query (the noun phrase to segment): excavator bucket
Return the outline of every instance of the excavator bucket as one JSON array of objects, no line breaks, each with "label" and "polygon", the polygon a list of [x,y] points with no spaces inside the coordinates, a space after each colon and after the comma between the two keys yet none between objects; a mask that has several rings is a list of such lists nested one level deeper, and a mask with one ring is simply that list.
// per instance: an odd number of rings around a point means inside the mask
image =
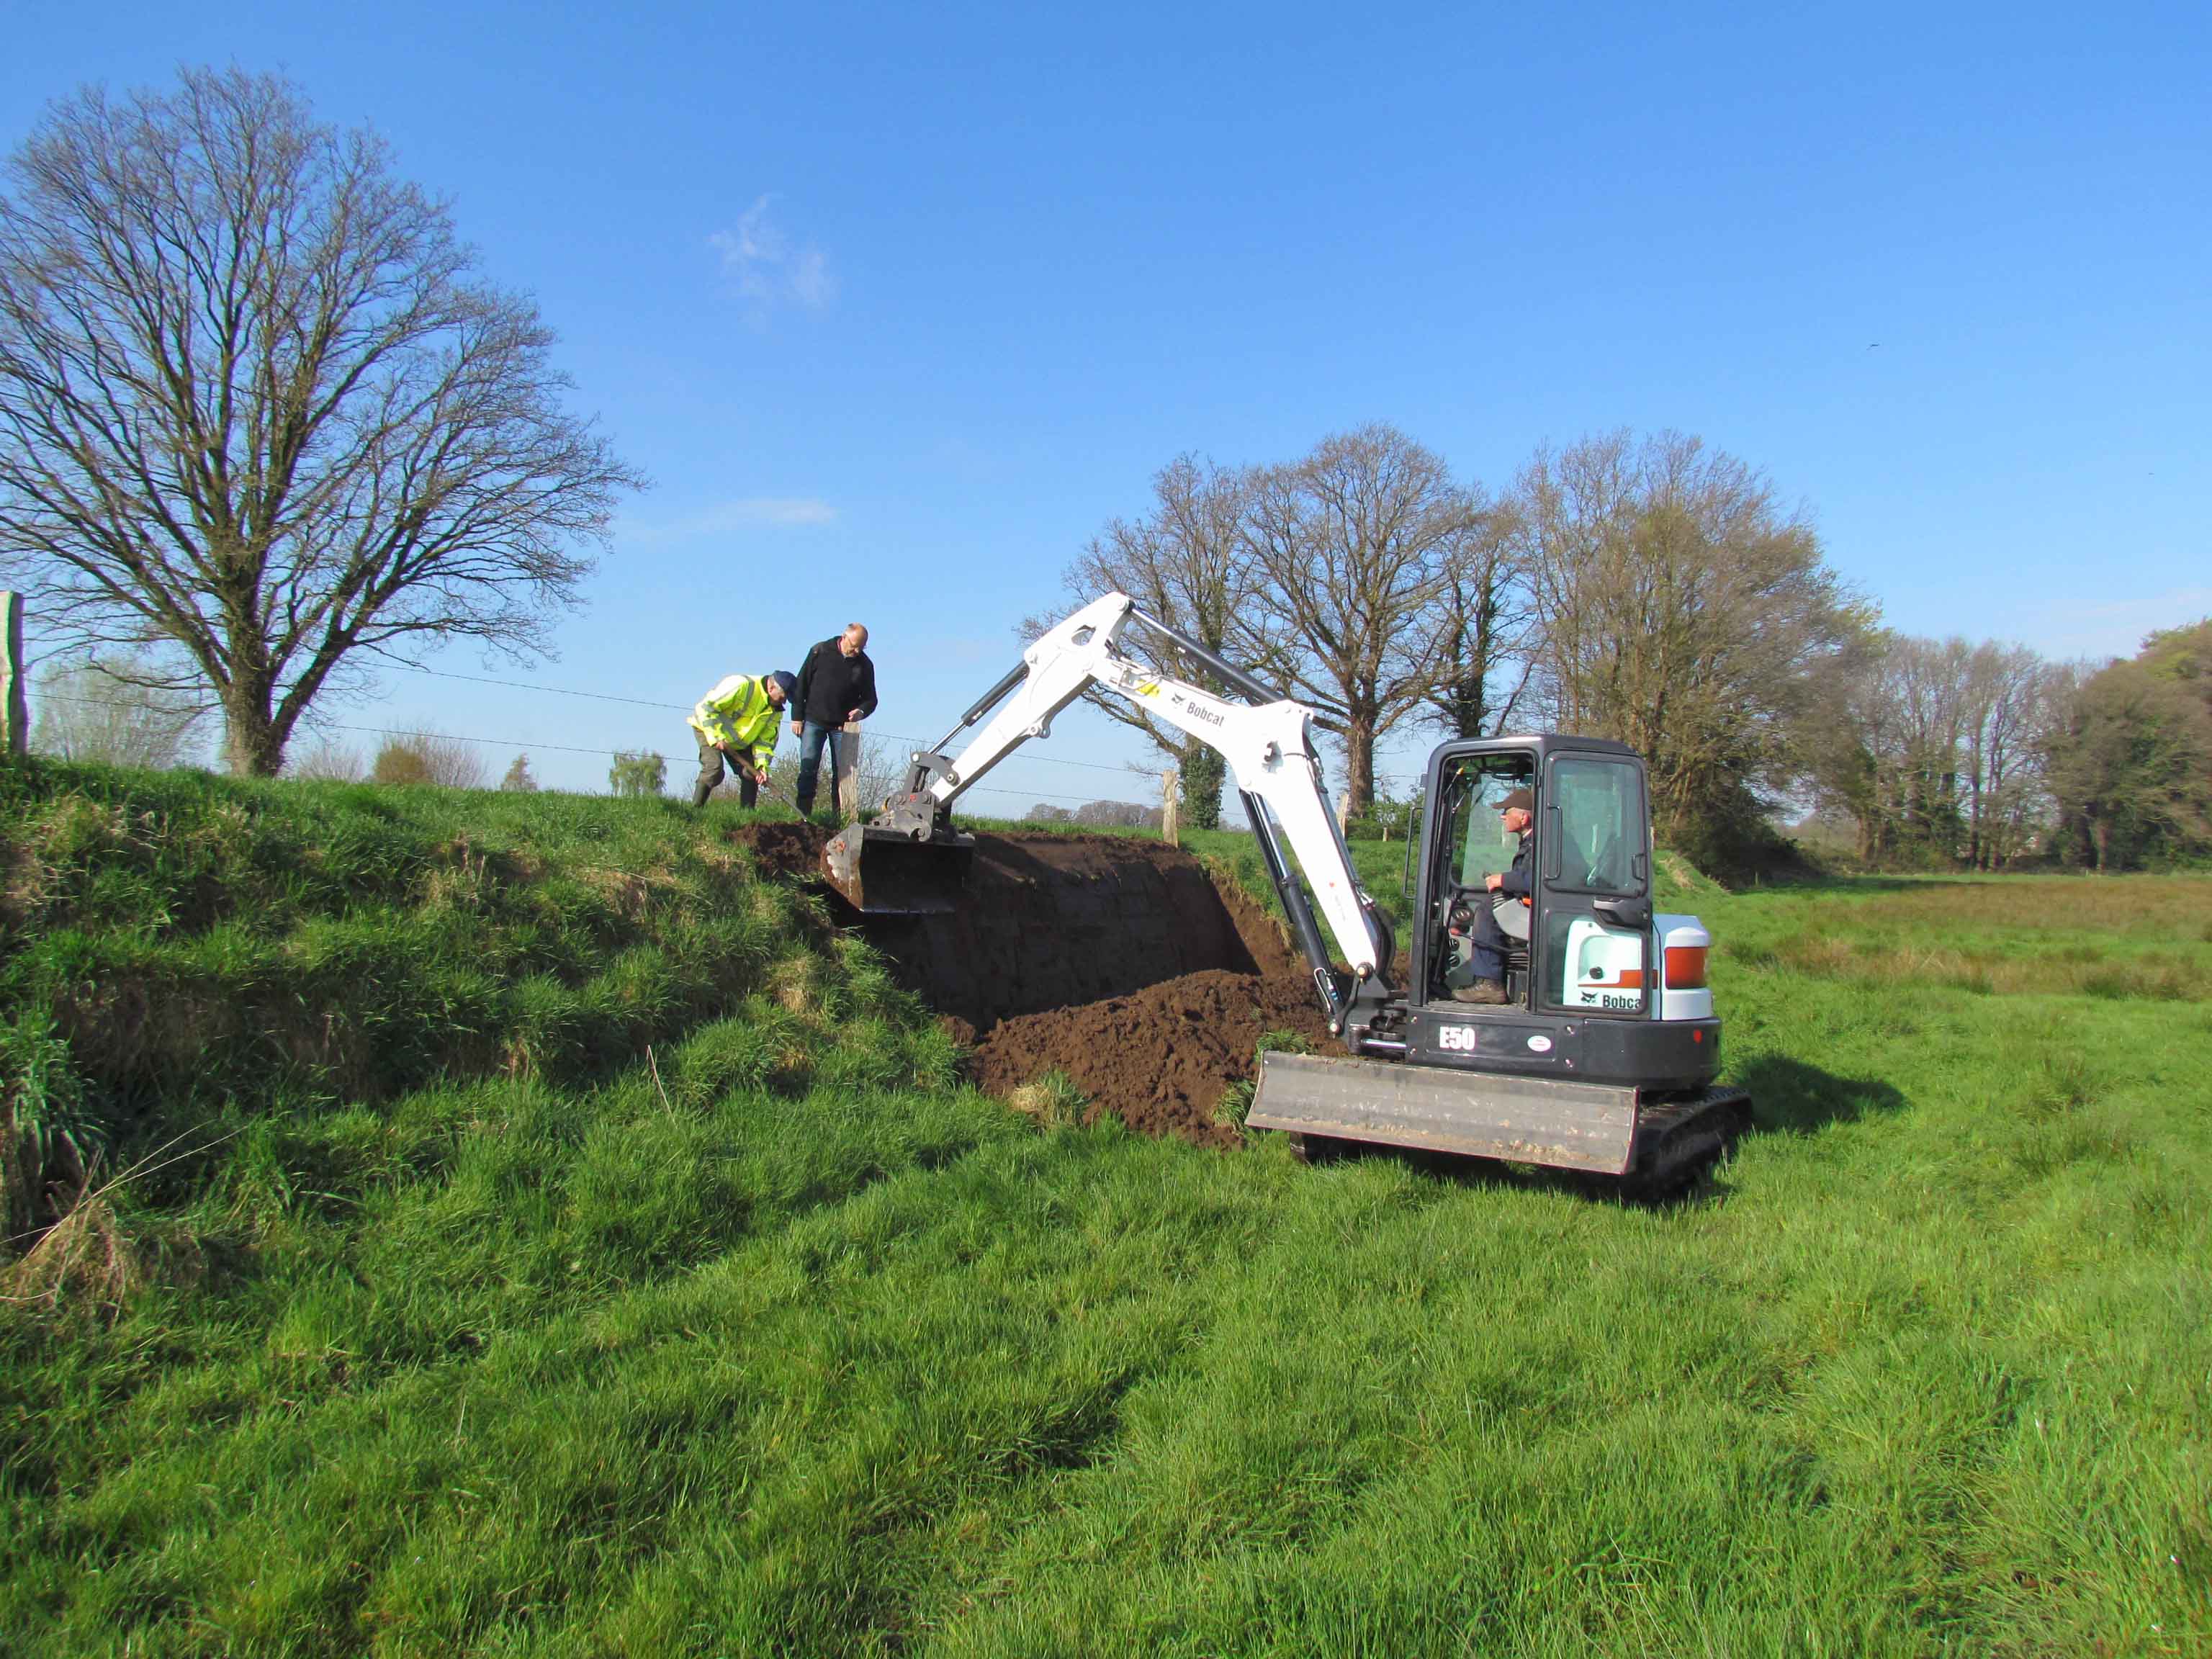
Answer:
[{"label": "excavator bucket", "polygon": [[926,915],[948,913],[956,907],[975,850],[972,836],[945,833],[918,839],[903,831],[854,823],[828,842],[823,852],[824,875],[830,886],[862,914],[874,915]]}]

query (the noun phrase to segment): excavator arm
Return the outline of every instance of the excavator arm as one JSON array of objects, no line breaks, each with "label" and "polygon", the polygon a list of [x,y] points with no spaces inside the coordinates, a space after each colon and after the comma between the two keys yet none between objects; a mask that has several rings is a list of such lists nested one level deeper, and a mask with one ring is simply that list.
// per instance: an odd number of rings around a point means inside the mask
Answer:
[{"label": "excavator arm", "polygon": [[[1276,696],[1258,681],[1137,608],[1127,595],[1110,592],[1048,629],[933,749],[915,754],[904,792],[874,821],[847,830],[824,852],[831,884],[864,911],[943,909],[951,902],[933,902],[944,887],[955,887],[973,843],[951,826],[951,804],[1024,742],[1048,735],[1052,719],[1092,684],[1115,692],[1218,751],[1227,762],[1323,1003],[1340,1032],[1354,1003],[1387,995],[1392,946],[1389,927],[1358,882],[1340,830],[1328,806],[1312,741],[1310,709]],[[1120,635],[1132,627],[1152,632],[1203,664],[1249,701],[1238,702],[1151,671],[1120,648]],[[1331,963],[1315,919],[1317,908],[1351,971],[1342,975]],[[988,718],[956,757],[944,752],[955,738]],[[1310,900],[1284,850],[1285,841],[1313,890]]]}]

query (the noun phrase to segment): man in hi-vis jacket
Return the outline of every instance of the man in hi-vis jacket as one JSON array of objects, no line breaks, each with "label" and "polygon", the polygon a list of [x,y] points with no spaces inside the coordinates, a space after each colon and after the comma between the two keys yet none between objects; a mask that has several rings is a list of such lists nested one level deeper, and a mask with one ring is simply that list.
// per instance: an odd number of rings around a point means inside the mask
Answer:
[{"label": "man in hi-vis jacket", "polygon": [[782,670],[756,677],[732,674],[721,680],[697,703],[689,722],[697,737],[701,769],[693,792],[694,807],[702,807],[723,778],[726,759],[737,775],[741,805],[749,808],[756,804],[758,785],[765,782],[777,739],[781,711],[789,700],[796,684],[794,676]]}]

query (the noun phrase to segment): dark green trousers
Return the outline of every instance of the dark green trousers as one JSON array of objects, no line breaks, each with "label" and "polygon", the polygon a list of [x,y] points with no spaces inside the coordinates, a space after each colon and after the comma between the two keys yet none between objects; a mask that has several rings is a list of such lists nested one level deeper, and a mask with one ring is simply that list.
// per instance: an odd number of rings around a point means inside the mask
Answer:
[{"label": "dark green trousers", "polygon": [[726,763],[737,773],[740,805],[750,809],[756,805],[758,787],[750,771],[727,761],[723,751],[694,727],[699,750],[700,771],[693,792],[694,807],[702,807],[712,793],[723,781]]}]

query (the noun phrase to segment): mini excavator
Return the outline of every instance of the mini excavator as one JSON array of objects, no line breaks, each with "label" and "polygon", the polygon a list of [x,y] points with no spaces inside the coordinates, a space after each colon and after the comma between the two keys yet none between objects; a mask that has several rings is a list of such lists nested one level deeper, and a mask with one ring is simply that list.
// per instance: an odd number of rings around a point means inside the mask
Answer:
[{"label": "mini excavator", "polygon": [[[1043,634],[934,747],[915,754],[903,787],[876,817],[834,836],[823,854],[826,881],[864,915],[944,914],[957,905],[975,842],[951,823],[952,803],[1092,685],[1119,695],[1222,753],[1341,1055],[1264,1052],[1247,1127],[1285,1133],[1309,1156],[1361,1142],[1589,1172],[1662,1191],[1696,1173],[1751,1122],[1746,1091],[1716,1085],[1721,1033],[1705,973],[1711,939],[1695,916],[1654,911],[1654,853],[1644,761],[1625,744],[1548,733],[1443,743],[1427,760],[1407,955],[1357,875],[1323,787],[1310,711],[1114,592],[1094,600]],[[1504,1002],[1474,1005],[1452,994],[1466,983],[1474,908],[1490,904],[1506,943]],[[1520,791],[1533,798],[1528,896],[1499,901],[1484,878],[1511,865],[1515,839],[1500,833],[1498,805]],[[1133,653],[1141,635],[1151,661],[1195,665],[1235,695],[1223,696],[1166,674]],[[1332,958],[1321,932],[1324,921],[1342,957]],[[988,717],[956,757],[948,747]]]}]

